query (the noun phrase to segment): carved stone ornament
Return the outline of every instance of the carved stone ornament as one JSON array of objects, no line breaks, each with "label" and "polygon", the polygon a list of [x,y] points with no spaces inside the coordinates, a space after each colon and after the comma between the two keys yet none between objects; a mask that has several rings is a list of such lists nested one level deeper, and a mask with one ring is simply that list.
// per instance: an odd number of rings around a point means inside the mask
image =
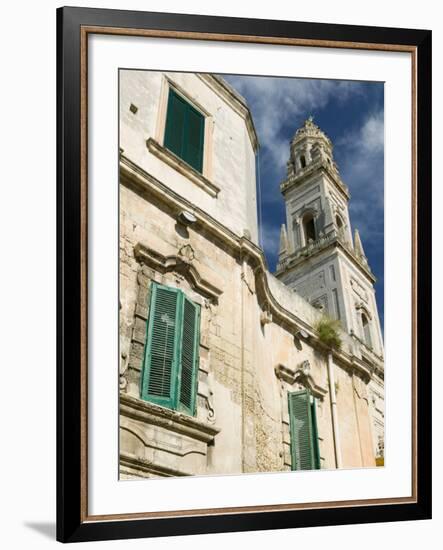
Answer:
[{"label": "carved stone ornament", "polygon": [[211,299],[213,303],[218,303],[218,300],[223,291],[207,280],[203,279],[193,263],[195,256],[193,248],[188,244],[181,247],[177,255],[164,256],[156,251],[147,247],[140,243],[134,246],[134,256],[139,263],[145,266],[149,266],[162,273],[173,271],[185,277],[200,294]]},{"label": "carved stone ornament", "polygon": [[327,389],[316,383],[311,373],[311,366],[309,360],[305,360],[294,369],[292,369],[282,364],[277,365],[275,368],[275,375],[281,380],[292,386],[297,382],[299,382],[305,387],[309,389],[314,396],[322,400],[327,393]]},{"label": "carved stone ornament", "polygon": [[206,420],[211,423],[215,423],[216,419],[214,403],[212,386],[209,376],[204,383],[200,381],[198,391],[199,395],[204,399],[205,403],[205,407],[207,411],[207,416]]},{"label": "carved stone ornament", "polygon": [[191,262],[195,259],[195,254],[194,250],[190,244],[187,244],[182,246],[179,250],[178,255],[183,261],[187,262]]},{"label": "carved stone ornament", "polygon": [[273,317],[272,319],[272,315],[269,311],[265,310],[266,311],[262,311],[260,315],[260,321],[262,326],[267,324],[272,323]]},{"label": "carved stone ornament", "polygon": [[119,389],[122,391],[126,390],[128,382],[126,376],[122,375],[120,375],[119,380]]}]

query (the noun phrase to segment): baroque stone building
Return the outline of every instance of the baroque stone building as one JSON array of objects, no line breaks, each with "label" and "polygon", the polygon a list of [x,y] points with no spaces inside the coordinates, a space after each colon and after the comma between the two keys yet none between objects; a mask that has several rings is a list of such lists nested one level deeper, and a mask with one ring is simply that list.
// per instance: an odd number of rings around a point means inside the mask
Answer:
[{"label": "baroque stone building", "polygon": [[[383,345],[373,287],[374,281],[357,231],[352,239],[348,208],[349,194],[334,163],[330,139],[309,119],[296,133],[290,145],[287,179],[280,185],[286,205],[287,224],[282,226],[279,259],[275,276],[269,272],[258,239],[255,158],[259,145],[251,114],[245,100],[222,79],[214,75],[121,70],[120,75],[120,479],[168,476],[280,471],[298,469],[370,467],[381,462],[383,443]],[[339,319],[338,346],[323,339],[319,330],[321,323],[332,326],[330,318]]]}]

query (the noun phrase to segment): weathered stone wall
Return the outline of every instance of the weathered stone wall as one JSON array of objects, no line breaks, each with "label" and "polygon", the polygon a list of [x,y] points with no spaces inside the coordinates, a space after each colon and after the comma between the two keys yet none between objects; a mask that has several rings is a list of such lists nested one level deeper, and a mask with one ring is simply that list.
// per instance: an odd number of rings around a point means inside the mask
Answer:
[{"label": "weathered stone wall", "polygon": [[[294,371],[305,361],[309,362],[311,376],[318,388],[318,425],[322,468],[335,468],[335,461],[328,384],[326,354],[307,341],[294,338],[294,331],[276,320],[262,325],[261,321],[265,304],[257,291],[254,269],[235,252],[197,227],[189,227],[185,232],[179,225],[172,210],[159,205],[123,183],[120,190],[121,264],[120,292],[121,298],[122,356],[122,394],[138,400],[148,311],[150,281],[180,288],[193,300],[201,304],[202,310],[197,419],[204,431],[208,425],[215,433],[202,441],[181,432],[180,426],[167,435],[164,428],[154,428],[123,412],[121,448],[123,453],[141,454],[151,466],[140,472],[140,476],[255,472],[290,470],[290,449],[287,393],[304,387],[303,378],[289,384],[276,377],[276,367],[282,365]],[[347,372],[337,364],[336,369],[338,411],[341,430],[344,467],[357,467],[374,464],[372,433],[367,446],[369,419],[367,405],[362,406]],[[142,263],[135,252],[140,245],[165,258],[186,257],[202,278],[220,290],[219,299],[213,300],[196,287],[190,277],[177,266],[170,269],[158,269]],[[321,317],[318,311],[272,276],[267,275],[269,286],[275,298],[310,326]],[[136,476],[136,469],[129,456],[122,464],[123,478]],[[345,339],[345,349],[350,350],[351,343]],[[170,424],[178,422],[173,413]],[[144,432],[143,438],[134,434]]]},{"label": "weathered stone wall", "polygon": [[380,373],[375,373],[368,387],[370,408],[373,421],[373,429],[372,433],[373,437],[373,446],[376,457],[384,457],[384,381]]}]

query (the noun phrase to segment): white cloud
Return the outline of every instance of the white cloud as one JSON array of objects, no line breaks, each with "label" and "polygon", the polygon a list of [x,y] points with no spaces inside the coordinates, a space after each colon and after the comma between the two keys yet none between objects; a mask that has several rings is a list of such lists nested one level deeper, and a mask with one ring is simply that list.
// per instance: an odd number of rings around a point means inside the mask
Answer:
[{"label": "white cloud", "polygon": [[271,251],[275,254],[277,254],[279,249],[280,231],[280,225],[272,225],[268,223],[264,222],[261,229],[261,243],[264,250]]},{"label": "white cloud", "polygon": [[226,76],[226,80],[241,94],[245,96],[251,109],[260,141],[263,146],[262,161],[274,163],[276,169],[284,169],[289,155],[289,144],[286,139],[282,138],[282,129],[292,118],[294,131],[312,111],[325,107],[332,98],[337,99],[341,102],[346,101],[350,94],[359,93],[360,87],[359,83],[343,81],[264,77]]},{"label": "white cloud", "polygon": [[366,158],[383,153],[384,147],[384,111],[381,109],[368,115],[361,126],[354,131],[342,136],[337,142],[337,146],[344,146],[350,149],[354,149],[357,154]]},{"label": "white cloud", "polygon": [[352,198],[350,202],[350,211],[354,227],[358,227],[362,236],[363,244],[367,243],[372,244],[376,238],[382,239],[384,206],[384,117],[383,108],[378,111],[369,113],[359,128],[338,140],[336,146],[337,152],[341,158],[341,175],[350,188]]},{"label": "white cloud", "polygon": [[362,144],[362,148],[369,154],[377,154],[383,152],[384,148],[384,120],[383,111],[380,111],[374,115],[369,116],[364,125],[361,132]]}]

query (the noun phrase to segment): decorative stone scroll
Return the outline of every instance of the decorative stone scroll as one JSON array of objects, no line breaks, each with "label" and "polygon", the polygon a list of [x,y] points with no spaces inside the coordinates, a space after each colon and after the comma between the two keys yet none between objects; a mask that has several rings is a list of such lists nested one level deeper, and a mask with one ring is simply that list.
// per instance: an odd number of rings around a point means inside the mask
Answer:
[{"label": "decorative stone scroll", "polygon": [[164,256],[138,242],[134,248],[134,253],[135,257],[139,263],[152,267],[162,273],[170,271],[174,271],[181,274],[190,281],[191,285],[201,294],[206,297],[211,299],[214,304],[218,303],[219,298],[223,291],[201,277],[201,275],[193,264],[194,256],[194,251],[190,245],[184,245],[179,251],[177,255]]},{"label": "decorative stone scroll", "polygon": [[313,396],[323,400],[329,390],[316,383],[312,375],[310,363],[307,359],[293,369],[282,364],[277,365],[275,368],[275,373],[278,378],[291,386],[300,381],[304,386],[310,390]]}]

